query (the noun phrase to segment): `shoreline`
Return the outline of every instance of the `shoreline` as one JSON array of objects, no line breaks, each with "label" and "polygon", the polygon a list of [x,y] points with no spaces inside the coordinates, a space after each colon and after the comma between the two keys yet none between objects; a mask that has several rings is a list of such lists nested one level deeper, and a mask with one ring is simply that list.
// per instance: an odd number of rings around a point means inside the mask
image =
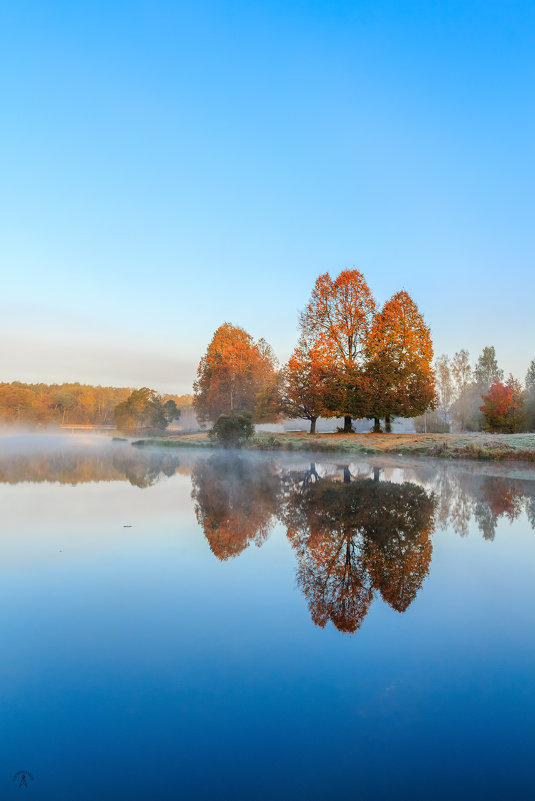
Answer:
[{"label": "shoreline", "polygon": [[[310,451],[366,455],[379,454],[419,456],[448,459],[468,459],[478,461],[512,461],[535,462],[535,434],[494,434],[478,433],[440,434],[334,434],[329,433],[311,434],[296,432],[274,433],[258,432],[242,446],[242,450],[277,451]],[[192,447],[222,449],[210,440],[207,433],[176,436],[156,437],[134,440],[131,444],[136,447]]]}]

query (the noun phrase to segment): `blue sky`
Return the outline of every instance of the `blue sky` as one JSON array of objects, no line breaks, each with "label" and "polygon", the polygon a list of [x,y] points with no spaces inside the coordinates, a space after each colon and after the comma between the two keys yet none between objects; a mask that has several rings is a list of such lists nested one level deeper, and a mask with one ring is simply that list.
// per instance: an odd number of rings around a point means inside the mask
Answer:
[{"label": "blue sky", "polygon": [[522,378],[535,352],[535,89],[535,5],[530,2],[385,2],[134,2],[11,2],[0,5],[0,166],[3,190],[0,196],[0,342],[0,380],[76,380],[188,392],[199,359],[216,327],[226,319],[269,341],[284,361],[297,339],[297,318],[319,273],[356,267],[365,274],[379,304],[403,287],[414,297],[431,327],[437,354],[467,347],[474,359],[485,345],[494,343],[501,366]]}]

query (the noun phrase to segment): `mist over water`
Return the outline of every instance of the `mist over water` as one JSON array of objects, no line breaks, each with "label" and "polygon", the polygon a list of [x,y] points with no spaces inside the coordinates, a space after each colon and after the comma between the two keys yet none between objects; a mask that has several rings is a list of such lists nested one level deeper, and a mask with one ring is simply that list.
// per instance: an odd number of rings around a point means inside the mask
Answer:
[{"label": "mist over water", "polygon": [[4,720],[0,736],[1,798],[18,796],[11,777],[23,767],[36,778],[31,791],[43,799],[98,797],[277,798],[322,799],[343,793],[353,798],[530,798],[535,786],[528,767],[534,716],[535,620],[535,470],[528,465],[461,463],[392,457],[349,459],[345,455],[226,452],[209,449],[139,448],[106,436],[16,433],[0,437],[0,499],[2,507],[0,629],[4,650],[0,673]]}]

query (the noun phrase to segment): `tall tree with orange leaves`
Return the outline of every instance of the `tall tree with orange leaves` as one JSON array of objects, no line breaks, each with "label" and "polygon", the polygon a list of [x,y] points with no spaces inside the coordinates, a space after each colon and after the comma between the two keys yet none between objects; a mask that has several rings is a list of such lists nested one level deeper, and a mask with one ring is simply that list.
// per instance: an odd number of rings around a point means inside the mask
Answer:
[{"label": "tall tree with orange leaves", "polygon": [[197,417],[202,421],[216,421],[221,414],[229,414],[246,411],[254,413],[258,396],[273,380],[275,372],[274,355],[269,345],[262,339],[257,342],[242,328],[225,322],[216,331],[198,367],[197,378],[194,384],[194,406]]},{"label": "tall tree with orange leaves", "polygon": [[366,381],[365,370],[368,338],[375,310],[375,302],[363,275],[358,270],[344,270],[333,280],[328,273],[318,276],[309,302],[301,315],[300,324],[302,333],[320,353],[330,368],[332,377],[327,410],[322,413],[329,416],[344,415],[344,431],[350,432],[352,428],[352,418],[365,416],[366,393],[364,387]]},{"label": "tall tree with orange leaves", "polygon": [[282,370],[280,386],[280,410],[286,417],[310,420],[310,433],[314,435],[317,418],[325,412],[326,393],[328,389],[330,370],[324,354],[321,350],[310,345],[303,335],[292,353],[287,364]]},{"label": "tall tree with orange leaves", "polygon": [[369,403],[368,417],[375,418],[376,429],[381,418],[385,418],[386,430],[390,431],[390,421],[393,416],[416,417],[435,403],[434,373],[432,367],[433,349],[430,331],[416,305],[407,292],[401,291],[394,295],[375,316],[368,341],[367,364]]}]

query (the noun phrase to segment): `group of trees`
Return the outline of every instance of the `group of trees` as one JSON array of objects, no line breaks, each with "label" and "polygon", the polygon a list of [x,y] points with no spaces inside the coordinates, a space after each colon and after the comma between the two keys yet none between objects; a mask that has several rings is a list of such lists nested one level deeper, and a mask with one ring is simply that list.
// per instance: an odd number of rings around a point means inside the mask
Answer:
[{"label": "group of trees", "polygon": [[94,386],[75,383],[68,383],[47,385],[42,383],[29,384],[16,381],[9,383],[0,383],[0,420],[5,423],[19,423],[43,425],[72,423],[83,424],[113,424],[114,420],[113,414],[116,405],[128,397],[131,389],[125,388]]},{"label": "group of trees", "polygon": [[282,416],[309,420],[312,434],[318,417],[343,417],[345,432],[352,431],[352,418],[374,419],[375,430],[380,430],[380,420],[384,419],[387,431],[394,416],[415,417],[434,405],[435,394],[432,364],[433,352],[430,332],[414,302],[406,291],[397,292],[379,311],[363,275],[356,270],[345,270],[335,280],[327,273],[317,279],[309,302],[299,319],[300,338],[287,364],[278,369],[271,349],[263,339],[256,342],[241,328],[226,323],[217,330],[200,363],[194,389],[194,403],[197,415],[201,421],[216,421],[220,414],[251,413],[256,421],[277,419]]},{"label": "group of trees", "polygon": [[117,427],[127,431],[144,429],[164,430],[171,421],[179,418],[180,412],[175,401],[169,397],[165,398],[147,387],[132,391],[128,398],[115,407],[114,416]]},{"label": "group of trees", "polygon": [[261,546],[267,539],[277,518],[283,524],[297,560],[297,584],[306,597],[313,622],[322,627],[330,622],[341,632],[354,632],[359,629],[374,599],[380,597],[396,611],[403,613],[415,599],[429,570],[432,556],[432,534],[435,526],[451,527],[462,536],[477,527],[486,540],[493,540],[500,519],[513,521],[524,511],[535,530],[535,495],[531,482],[492,476],[482,476],[479,469],[472,474],[445,469],[439,474],[424,475],[424,487],[417,481],[398,483],[384,479],[379,468],[374,468],[371,476],[353,475],[348,464],[338,464],[335,470],[326,470],[324,464],[282,469],[271,461],[256,461],[249,455],[231,458],[220,452],[195,462],[192,474],[192,492],[197,520],[202,527],[211,551],[220,561],[235,558],[251,545]]},{"label": "group of trees", "polygon": [[485,347],[474,366],[470,365],[469,351],[461,350],[450,360],[446,355],[439,356],[435,363],[437,400],[436,411],[414,421],[417,430],[438,431],[449,431],[452,425],[463,431],[486,431],[510,433],[535,430],[535,359],[531,362],[523,384],[511,375],[504,382],[504,372],[498,365],[494,347]]},{"label": "group of trees", "polygon": [[[72,424],[113,425],[116,419],[115,412],[118,407],[124,410],[124,404],[136,393],[151,393],[149,422],[155,422],[154,428],[158,428],[165,415],[168,420],[173,409],[170,405],[158,414],[154,401],[156,393],[145,388],[133,391],[129,388],[97,386],[74,383],[52,384],[29,384],[15,381],[10,383],[0,383],[0,422],[36,425]],[[177,409],[185,408],[193,402],[191,396],[165,395],[161,400],[163,406],[171,402],[176,405]],[[127,415],[123,414],[121,421],[128,422]],[[135,405],[134,401],[130,401],[129,410]]]},{"label": "group of trees", "polygon": [[379,470],[374,471],[374,479],[353,478],[347,465],[343,471],[343,482],[335,476],[320,477],[313,463],[309,468],[279,472],[273,462],[252,463],[248,458],[227,459],[222,453],[197,462],[191,474],[196,515],[214,555],[224,561],[237,556],[251,544],[261,546],[267,538],[277,517],[282,521],[297,558],[297,582],[307,599],[313,621],[322,628],[330,620],[341,632],[354,632],[359,628],[375,596],[380,595],[395,611],[404,612],[415,598],[429,569],[432,553],[431,535],[434,524],[435,500],[433,494],[414,484],[400,484],[379,480]]}]

